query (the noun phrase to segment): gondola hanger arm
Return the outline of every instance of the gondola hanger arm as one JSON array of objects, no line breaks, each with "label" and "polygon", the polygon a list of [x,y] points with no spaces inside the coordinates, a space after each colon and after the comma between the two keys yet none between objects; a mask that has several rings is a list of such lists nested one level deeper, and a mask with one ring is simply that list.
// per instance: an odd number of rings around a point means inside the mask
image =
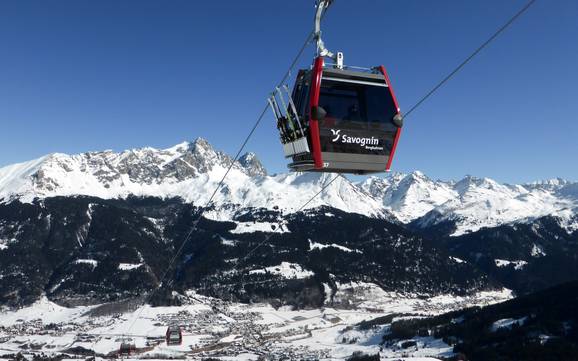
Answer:
[{"label": "gondola hanger arm", "polygon": [[336,63],[338,68],[343,68],[343,54],[339,52],[335,54],[327,49],[322,39],[321,24],[322,19],[326,11],[332,4],[335,0],[316,0],[316,10],[314,26],[314,38],[316,42],[317,50],[317,55],[323,57],[327,57],[333,59]]}]

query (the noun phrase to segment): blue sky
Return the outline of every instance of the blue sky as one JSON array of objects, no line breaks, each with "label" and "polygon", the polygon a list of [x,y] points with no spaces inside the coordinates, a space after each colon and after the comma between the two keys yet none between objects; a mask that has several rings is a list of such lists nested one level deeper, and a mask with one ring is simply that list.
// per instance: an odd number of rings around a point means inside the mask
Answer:
[{"label": "blue sky", "polygon": [[[278,82],[312,26],[313,1],[191,1],[105,0],[35,1],[0,1],[0,166],[27,160],[52,152],[78,153],[91,150],[122,149],[146,146],[163,148],[201,136],[208,139],[215,147],[234,154],[265,104],[265,97]],[[469,174],[491,177],[504,182],[521,182],[556,177],[578,180],[578,3],[574,0],[540,1],[407,120],[393,169],[399,171],[421,170],[433,178],[454,179]],[[336,0],[323,25],[328,48],[344,51],[346,64],[364,66],[384,64],[390,73],[402,110],[410,107],[523,5],[523,0],[464,1],[460,0]],[[246,148],[257,153],[270,172],[284,171],[285,165],[270,112]],[[310,46],[299,65],[309,66],[314,51]]]}]

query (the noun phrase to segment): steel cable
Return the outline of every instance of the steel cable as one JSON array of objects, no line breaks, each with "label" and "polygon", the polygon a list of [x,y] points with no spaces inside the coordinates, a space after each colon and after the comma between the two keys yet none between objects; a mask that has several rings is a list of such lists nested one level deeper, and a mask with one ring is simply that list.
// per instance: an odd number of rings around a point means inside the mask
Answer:
[{"label": "steel cable", "polygon": [[[239,156],[245,147],[264,117],[268,106],[266,105],[248,134],[244,140],[228,168],[215,189],[209,198],[204,207],[201,207],[196,219],[181,245],[169,263],[159,282],[159,285],[149,293],[141,304],[146,304],[154,294],[156,290],[160,288],[165,280],[176,260],[180,255],[196,229],[205,211],[211,204],[214,198],[237,161]],[[437,84],[413,106],[411,107],[405,115],[405,119],[412,113],[456,74],[486,47],[531,7],[538,0],[530,0],[526,5],[513,16],[491,36],[451,72]],[[303,45],[289,67],[289,68],[277,86],[282,86],[285,81],[289,78],[293,69],[299,60],[307,46],[311,41],[314,33],[312,30],[307,37]],[[299,208],[296,212],[301,211],[342,174],[338,174],[321,188],[322,189],[318,192]],[[239,262],[235,265],[237,266],[244,261],[273,236],[271,232]],[[145,308],[140,308],[125,334],[128,334]],[[96,357],[96,351],[94,353]]]},{"label": "steel cable", "polygon": [[[160,279],[159,284],[156,288],[151,291],[142,304],[146,304],[154,294],[163,284],[177,259],[181,254],[184,248],[189,241],[193,233],[196,229],[206,209],[210,206],[219,190],[222,186],[226,178],[230,172],[244,149],[263,119],[267,111],[268,105],[266,105],[259,116],[242,143],[227,169],[212,193],[208,200],[203,207],[201,207],[192,226],[177,251],[172,258]],[[313,32],[310,32],[305,41],[290,65],[289,68],[277,86],[282,86],[285,81],[290,77],[292,71],[307,47],[311,41],[313,36]],[[137,315],[127,330],[128,334],[142,313],[143,308],[140,308]],[[312,199],[306,203],[310,203]],[[319,193],[314,196],[315,198]]]},{"label": "steel cable", "polygon": [[452,71],[437,84],[427,93],[413,106],[405,113],[405,118],[406,118],[438,90],[455,75],[476,56],[522,15],[538,0],[531,0],[526,4],[492,35],[473,52]]}]

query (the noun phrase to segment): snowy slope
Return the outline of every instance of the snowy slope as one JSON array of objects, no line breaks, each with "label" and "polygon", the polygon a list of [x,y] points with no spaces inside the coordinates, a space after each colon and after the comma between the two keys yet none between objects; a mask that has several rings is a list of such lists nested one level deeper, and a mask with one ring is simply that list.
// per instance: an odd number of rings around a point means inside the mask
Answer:
[{"label": "snowy slope", "polygon": [[422,226],[429,225],[445,221],[453,221],[457,223],[457,228],[453,235],[458,235],[477,230],[483,227],[493,227],[507,223],[532,220],[543,216],[550,215],[560,216],[576,206],[576,200],[561,194],[559,188],[549,189],[541,187],[535,187],[519,185],[504,185],[487,178],[467,177],[453,185],[453,189],[457,192],[457,197],[450,200],[441,205],[420,220]]},{"label": "snowy slope", "polygon": [[368,178],[365,182],[361,183],[360,187],[373,196],[382,199],[384,207],[393,213],[403,222],[409,222],[424,215],[430,211],[450,200],[455,199],[458,195],[449,183],[432,181],[421,172],[416,171],[408,175],[397,173],[385,178],[373,177]]},{"label": "snowy slope", "polygon": [[417,221],[418,225],[425,228],[444,222],[454,222],[456,226],[454,236],[478,230],[483,227],[493,227],[508,223],[532,220],[547,215],[554,215],[561,219],[560,223],[569,231],[574,231],[577,227],[576,219],[578,200],[578,184],[558,179],[524,185],[501,184],[491,179],[468,176],[457,182],[434,181],[418,171],[407,175],[395,174],[385,179],[373,177],[361,183],[360,187],[373,196],[381,198],[385,209],[391,212],[404,222]]},{"label": "snowy slope", "polygon": [[[105,199],[124,198],[130,195],[166,197],[180,197],[187,201],[202,205],[206,203],[232,162],[230,157],[213,149],[206,140],[200,138],[192,143],[182,143],[171,148],[162,150],[146,148],[115,153],[111,151],[85,153],[76,155],[52,154],[30,162],[0,168],[0,203],[14,199],[29,202],[38,197],[89,195]],[[235,162],[223,185],[214,198],[215,205],[235,204],[240,207],[275,208],[285,212],[294,212],[318,192],[333,178],[334,174],[302,174],[294,173],[269,176],[254,154],[248,153]],[[385,216],[379,201],[368,195],[345,178],[338,178],[305,208],[312,208],[327,205],[346,211],[377,217]]]},{"label": "snowy slope", "polygon": [[[31,360],[32,355],[68,353],[77,348],[113,355],[124,340],[132,342],[139,349],[136,357],[154,359],[182,359],[203,360],[212,356],[224,360],[260,360],[259,355],[267,354],[273,360],[286,359],[289,354],[291,360],[344,360],[357,350],[375,355],[380,349],[383,334],[389,326],[360,329],[356,326],[361,322],[392,314],[405,315],[434,315],[475,305],[485,306],[510,299],[512,294],[507,290],[477,293],[469,297],[443,296],[428,298],[385,292],[372,283],[353,283],[341,286],[340,297],[359,301],[345,309],[328,304],[321,309],[293,310],[288,307],[274,308],[267,304],[239,304],[203,296],[190,291],[180,297],[184,302],[182,306],[154,307],[140,305],[134,309],[123,309],[120,303],[66,308],[53,303],[44,297],[32,305],[15,310],[0,310],[1,341],[0,357],[21,352]],[[393,359],[420,360],[437,360],[452,349],[438,340],[431,339],[414,352],[395,347],[383,348],[382,352]],[[183,332],[183,344],[169,346],[163,341],[168,325],[180,325]],[[423,358],[425,352],[435,358]]]},{"label": "snowy slope", "polygon": [[[339,178],[305,208],[314,208],[325,205],[346,211],[374,217],[389,217],[393,214],[403,223],[414,222],[424,228],[447,222],[456,223],[455,235],[475,231],[483,227],[492,227],[507,223],[529,221],[545,215],[559,216],[561,225],[571,232],[578,230],[578,183],[557,179],[522,185],[500,184],[490,179],[468,176],[457,182],[432,180],[419,171],[408,174],[394,173],[385,177],[371,177],[356,185],[344,177]],[[193,142],[185,142],[164,150],[149,148],[130,150],[119,153],[110,151],[86,153],[75,155],[53,154],[28,162],[0,168],[0,202],[7,202],[14,198],[28,203],[37,197],[88,195],[107,199],[131,196],[179,197],[199,205],[205,204],[232,162],[229,156],[214,149],[206,140],[200,138]],[[268,175],[255,154],[247,153],[236,162],[214,199],[215,210],[206,215],[218,219],[228,219],[235,209],[250,208],[277,209],[285,213],[294,212],[318,192],[333,178],[333,174],[312,174],[288,173]]]}]

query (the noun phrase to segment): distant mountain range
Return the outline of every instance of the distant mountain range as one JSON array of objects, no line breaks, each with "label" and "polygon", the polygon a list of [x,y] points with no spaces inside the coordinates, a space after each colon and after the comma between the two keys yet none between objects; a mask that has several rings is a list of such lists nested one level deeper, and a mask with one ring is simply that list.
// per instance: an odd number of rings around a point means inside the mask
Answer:
[{"label": "distant mountain range", "polygon": [[[84,195],[106,199],[125,198],[131,195],[167,198],[179,197],[196,205],[205,204],[232,161],[229,156],[214,149],[206,140],[200,138],[191,143],[183,143],[164,150],[146,148],[116,153],[109,151],[74,155],[52,154],[33,161],[6,167],[0,169],[0,198],[5,202],[14,198],[28,203],[37,198]],[[236,162],[215,199],[215,205],[220,209],[261,208],[281,210],[290,213],[314,195],[331,179],[331,175],[313,174],[283,174],[268,176],[265,169],[253,153],[247,153]],[[325,192],[311,203],[308,208],[314,208],[323,205],[370,216],[383,217],[385,213],[382,203],[346,179],[340,178]]]},{"label": "distant mountain range", "polygon": [[[457,182],[432,180],[419,172],[372,177],[356,184],[342,176],[332,183],[300,213],[296,211],[332,179],[333,175],[292,173],[268,175],[255,154],[246,153],[236,163],[187,244],[154,302],[161,303],[179,302],[171,293],[193,288],[208,295],[310,308],[339,302],[332,297],[345,285],[357,282],[374,285],[387,291],[411,293],[416,295],[463,294],[505,287],[520,293],[528,293],[578,277],[578,184],[560,179],[523,185],[508,185],[469,176]],[[32,302],[43,295],[65,304],[94,303],[141,295],[159,284],[162,275],[227,168],[234,162],[229,156],[214,149],[205,139],[199,139],[163,150],[147,148],[116,153],[109,151],[75,155],[53,154],[28,162],[0,168],[0,304],[15,306]]]},{"label": "distant mountain range", "polygon": [[[315,208],[323,205],[376,218],[391,218],[423,228],[429,228],[451,222],[453,227],[447,231],[455,236],[485,228],[516,222],[528,222],[549,215],[557,217],[561,225],[570,232],[578,229],[578,182],[557,179],[520,185],[500,184],[491,179],[468,176],[458,181],[434,181],[419,171],[409,174],[394,173],[383,177],[371,177],[360,183],[354,183],[344,178],[338,179],[306,208]],[[115,153],[111,151],[85,153],[77,155],[52,154],[32,161],[0,168],[0,201],[5,202],[16,199],[28,203],[37,198],[84,195],[106,199],[125,198],[129,196],[150,196],[164,198],[178,197],[198,205],[206,202],[232,160],[228,155],[216,150],[205,139],[199,138],[193,142],[185,142],[164,150],[145,148]],[[293,173],[269,175],[254,153],[247,153],[236,162],[215,200],[216,209],[229,211],[211,214],[221,220],[230,219],[230,209],[263,208],[291,213],[321,189],[332,177],[322,174],[299,174]]]}]

